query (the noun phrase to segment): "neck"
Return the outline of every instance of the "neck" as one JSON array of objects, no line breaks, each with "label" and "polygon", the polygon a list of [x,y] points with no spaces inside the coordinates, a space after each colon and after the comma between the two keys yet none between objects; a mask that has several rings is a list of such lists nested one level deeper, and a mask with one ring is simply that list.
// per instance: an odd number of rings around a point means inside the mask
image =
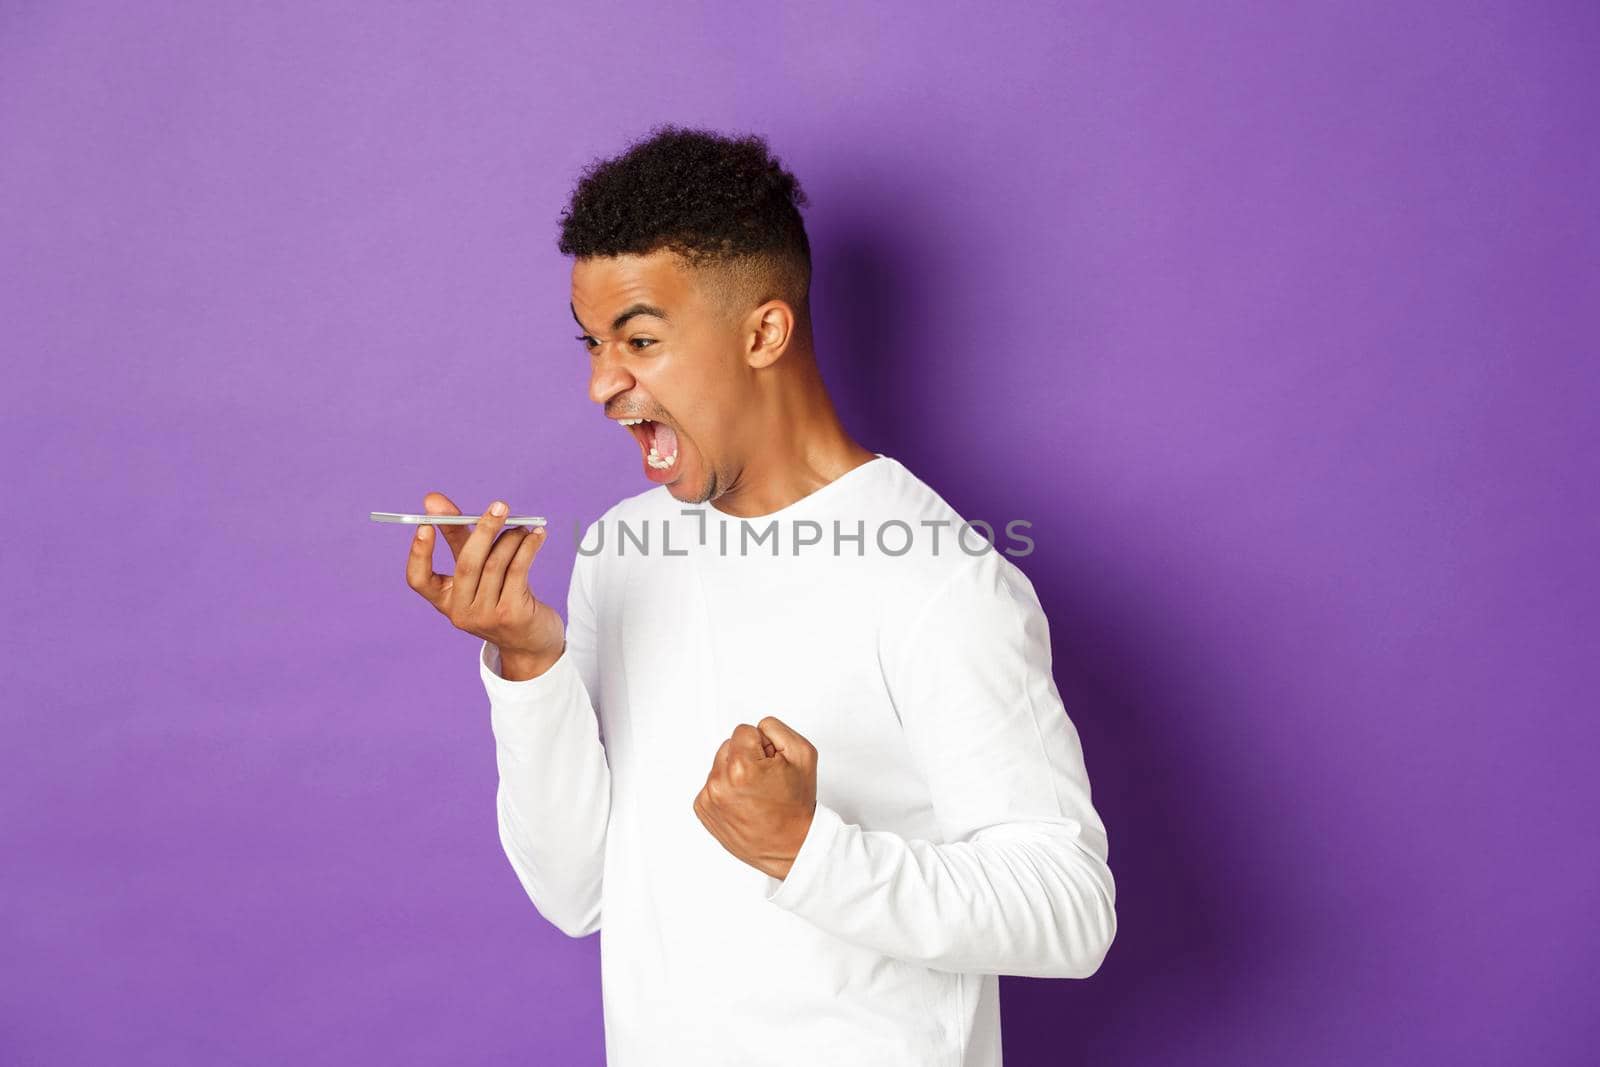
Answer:
[{"label": "neck", "polygon": [[769,514],[789,505],[875,457],[875,453],[856,442],[843,427],[813,359],[807,354],[804,360],[788,360],[787,377],[775,376],[766,389],[758,390],[757,417],[751,423],[754,438],[748,442],[745,458],[726,487],[709,505],[732,517],[751,518]]}]

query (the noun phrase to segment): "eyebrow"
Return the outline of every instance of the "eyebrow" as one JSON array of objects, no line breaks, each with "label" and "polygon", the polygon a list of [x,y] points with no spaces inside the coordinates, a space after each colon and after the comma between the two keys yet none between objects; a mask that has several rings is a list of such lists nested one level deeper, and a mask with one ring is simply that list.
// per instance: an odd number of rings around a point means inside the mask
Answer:
[{"label": "eyebrow", "polygon": [[[611,329],[616,330],[621,328],[629,319],[639,316],[648,316],[658,318],[665,322],[670,322],[666,312],[657,306],[646,303],[636,302],[623,310],[612,320]],[[574,319],[581,328],[587,329],[578,317],[574,305],[569,301],[569,307]]]}]

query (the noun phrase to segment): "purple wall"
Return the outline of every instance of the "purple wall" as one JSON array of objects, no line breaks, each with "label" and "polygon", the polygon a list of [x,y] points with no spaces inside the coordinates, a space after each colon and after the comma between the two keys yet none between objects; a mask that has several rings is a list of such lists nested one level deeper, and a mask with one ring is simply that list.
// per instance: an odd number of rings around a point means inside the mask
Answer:
[{"label": "purple wall", "polygon": [[970,518],[1032,520],[1037,550],[1022,562],[1051,614],[1058,682],[1083,737],[1119,885],[1120,938],[1090,981],[1005,981],[1006,1052],[1012,1064],[1579,1063],[1597,1039],[1597,640],[1600,10],[1590,3],[1230,5],[757,4],[353,5],[49,4],[0,3],[0,334],[5,352],[4,750],[0,781],[0,1060],[9,1063],[594,1063],[601,1054],[597,940],[568,941],[531,909],[495,838],[493,744],[470,637],[452,629],[403,584],[406,532],[369,523],[367,511],[413,509],[435,487],[476,511],[497,495],[556,520],[534,590],[564,595],[576,521],[644,488],[635,448],[590,404],[553,230],[576,172],[661,120],[764,133],[809,191],[825,369],[858,439],[905,462]]}]

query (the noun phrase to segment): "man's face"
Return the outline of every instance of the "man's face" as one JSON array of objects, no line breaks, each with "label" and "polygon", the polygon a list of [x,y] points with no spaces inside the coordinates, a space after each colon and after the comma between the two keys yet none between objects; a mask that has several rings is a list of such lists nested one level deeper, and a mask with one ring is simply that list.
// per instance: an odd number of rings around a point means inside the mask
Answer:
[{"label": "man's face", "polygon": [[[749,383],[749,369],[740,358],[738,325],[696,274],[673,253],[661,251],[642,256],[579,257],[572,268],[572,311],[584,333],[580,339],[591,355],[590,396],[611,419],[642,418],[649,421],[627,427],[639,444],[645,476],[685,503],[703,503],[725,491],[744,454],[737,414]],[[653,444],[660,458],[649,454]]]}]

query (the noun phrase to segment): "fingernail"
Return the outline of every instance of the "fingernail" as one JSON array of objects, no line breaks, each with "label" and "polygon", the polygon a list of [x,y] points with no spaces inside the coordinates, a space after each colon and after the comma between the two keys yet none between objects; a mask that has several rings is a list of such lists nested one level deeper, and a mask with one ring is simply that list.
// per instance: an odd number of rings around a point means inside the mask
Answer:
[{"label": "fingernail", "polygon": [[491,513],[496,516],[504,516],[507,512],[507,505],[502,501],[495,501],[491,507]]}]

